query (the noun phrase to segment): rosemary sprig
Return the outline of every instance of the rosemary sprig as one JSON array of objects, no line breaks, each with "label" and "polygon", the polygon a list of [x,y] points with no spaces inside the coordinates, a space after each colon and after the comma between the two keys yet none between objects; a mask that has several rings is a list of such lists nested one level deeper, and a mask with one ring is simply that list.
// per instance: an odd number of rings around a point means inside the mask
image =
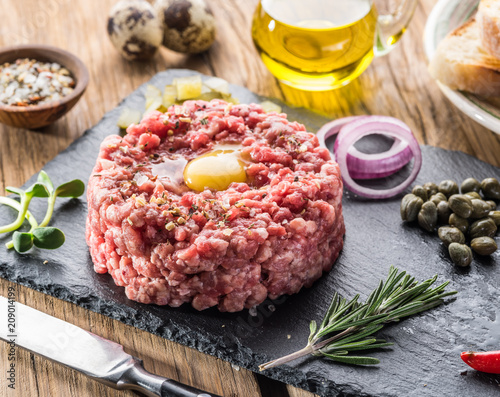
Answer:
[{"label": "rosemary sprig", "polygon": [[310,334],[307,345],[302,349],[286,356],[263,364],[258,367],[261,371],[284,364],[306,355],[324,356],[334,361],[351,364],[362,365],[372,365],[380,363],[378,358],[348,355],[352,351],[373,349],[393,345],[383,340],[372,336],[387,323],[398,321],[403,318],[416,314],[437,306],[443,303],[443,298],[456,294],[456,291],[444,292],[449,282],[444,283],[435,288],[431,288],[437,279],[437,276],[420,283],[410,276],[391,266],[388,277],[385,281],[380,281],[379,285],[370,295],[365,303],[358,302],[359,294],[349,301],[335,293],[331,303],[319,327],[314,319],[310,324]]}]

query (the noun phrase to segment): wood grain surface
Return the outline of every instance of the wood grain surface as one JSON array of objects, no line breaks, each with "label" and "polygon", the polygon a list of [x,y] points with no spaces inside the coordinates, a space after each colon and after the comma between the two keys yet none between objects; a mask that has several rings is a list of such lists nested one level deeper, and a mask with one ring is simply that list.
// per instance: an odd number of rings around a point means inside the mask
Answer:
[{"label": "wood grain surface", "polygon": [[[262,64],[252,43],[250,31],[251,19],[257,0],[207,0],[217,20],[218,33],[216,42],[208,52],[195,56],[185,56],[162,49],[150,63],[133,63],[123,60],[109,42],[106,32],[107,13],[115,0],[2,0],[0,32],[0,46],[34,43],[50,44],[71,51],[83,60],[90,72],[90,83],[84,96],[67,115],[51,126],[33,132],[0,125],[0,193],[4,195],[6,186],[19,186],[102,117],[105,112],[115,107],[119,101],[158,72],[170,68],[191,68],[206,74],[219,76],[234,84],[240,84],[259,94],[280,98],[292,103],[316,108],[334,118],[354,114],[380,114],[398,117],[410,125],[420,143],[466,152],[496,166],[500,166],[500,136],[482,127],[462,114],[447,101],[427,72],[422,40],[424,26],[435,0],[423,0],[419,2],[413,22],[398,48],[386,57],[377,59],[357,81],[339,91],[310,95],[280,86]],[[310,393],[287,386],[246,370],[233,367],[228,363],[144,332],[71,304],[0,279],[0,295],[7,296],[7,287],[14,286],[18,301],[123,344],[126,351],[141,358],[149,371],[225,396],[312,397]],[[62,366],[17,348],[16,392],[6,388],[7,345],[0,342],[0,396],[134,396],[132,392],[115,391]],[[7,319],[0,319],[1,327]]]}]

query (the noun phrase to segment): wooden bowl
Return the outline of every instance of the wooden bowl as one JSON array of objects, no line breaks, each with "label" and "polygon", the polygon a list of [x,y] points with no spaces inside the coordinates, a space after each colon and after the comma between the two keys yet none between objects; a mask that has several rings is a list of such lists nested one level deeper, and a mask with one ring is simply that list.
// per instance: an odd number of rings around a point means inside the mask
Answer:
[{"label": "wooden bowl", "polygon": [[75,105],[82,95],[86,88],[89,80],[89,75],[87,69],[81,60],[74,55],[64,50],[52,46],[37,44],[31,44],[0,48],[0,65],[6,62],[12,62],[20,58],[29,58],[47,62],[55,62],[66,68],[70,72],[76,83],[74,90],[68,95],[63,97],[59,100],[55,100],[51,102],[38,105],[26,106],[13,106],[0,103],[0,122],[12,126],[30,129],[34,129],[46,126],[54,122],[64,115]]}]

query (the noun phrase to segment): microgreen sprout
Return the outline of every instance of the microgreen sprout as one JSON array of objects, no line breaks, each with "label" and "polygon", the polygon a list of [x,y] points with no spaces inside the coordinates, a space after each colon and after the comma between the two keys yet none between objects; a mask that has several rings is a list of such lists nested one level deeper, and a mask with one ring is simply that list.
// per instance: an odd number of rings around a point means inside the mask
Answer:
[{"label": "microgreen sprout", "polygon": [[[0,203],[11,207],[18,211],[18,215],[15,221],[8,225],[0,227],[0,233],[4,233],[14,231],[12,240],[5,245],[9,249],[14,248],[18,253],[26,252],[34,246],[45,249],[55,249],[60,247],[65,241],[65,235],[60,229],[47,226],[53,214],[55,203],[57,197],[66,197],[75,198],[80,196],[84,193],[85,186],[82,181],[77,179],[63,184],[55,189],[52,182],[46,172],[41,171],[38,176],[37,181],[27,189],[23,190],[19,188],[7,187],[6,191],[19,195],[20,201],[5,197],[0,197]],[[39,225],[32,213],[27,210],[33,197],[49,198],[46,213],[41,223]],[[31,227],[28,232],[21,232],[17,231],[22,225],[25,219],[27,219]]]}]

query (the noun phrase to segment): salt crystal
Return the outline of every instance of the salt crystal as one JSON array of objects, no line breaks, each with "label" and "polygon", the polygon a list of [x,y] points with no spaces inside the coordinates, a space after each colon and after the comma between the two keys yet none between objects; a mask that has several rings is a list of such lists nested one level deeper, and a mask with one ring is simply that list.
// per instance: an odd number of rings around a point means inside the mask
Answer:
[{"label": "salt crystal", "polygon": [[29,73],[25,75],[24,82],[26,84],[31,84],[35,82],[36,80],[36,76],[33,74]]},{"label": "salt crystal", "polygon": [[230,202],[229,197],[225,197],[222,202],[221,205],[225,210],[226,208],[226,210],[230,208]]},{"label": "salt crystal", "polygon": [[136,182],[137,186],[140,186],[149,180],[149,178],[145,175],[139,172],[135,174],[133,180]]}]

